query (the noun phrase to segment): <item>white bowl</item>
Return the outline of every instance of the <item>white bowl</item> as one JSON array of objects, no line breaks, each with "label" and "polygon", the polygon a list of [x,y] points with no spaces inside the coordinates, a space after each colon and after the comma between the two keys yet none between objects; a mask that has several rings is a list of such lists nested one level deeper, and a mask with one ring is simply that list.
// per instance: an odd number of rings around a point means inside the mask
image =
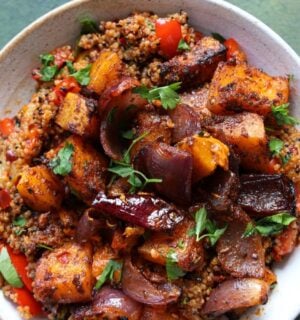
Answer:
[{"label": "white bowl", "polygon": [[[222,0],[110,0],[74,0],[52,11],[34,22],[8,43],[0,53],[0,117],[10,112],[16,112],[22,104],[26,103],[34,91],[35,82],[31,80],[31,70],[39,63],[38,59],[39,55],[63,44],[74,43],[79,34],[80,28],[78,21],[80,17],[88,15],[98,20],[109,20],[126,16],[134,10],[145,11],[153,11],[159,15],[163,15],[181,10],[188,12],[190,18],[189,23],[201,31],[218,32],[227,37],[235,37],[247,53],[250,63],[274,75],[294,74],[294,79],[291,85],[292,109],[293,114],[300,117],[300,109],[295,107],[300,104],[300,60],[298,56],[280,37],[264,24],[246,12]],[[268,304],[262,307],[259,313],[255,309],[250,314],[250,319],[271,320],[293,320],[300,312],[300,307],[298,293],[300,286],[300,250],[298,247],[293,254],[282,264],[275,267],[279,283],[271,295]],[[20,318],[13,305],[4,299],[0,293],[0,319],[19,320]]]}]

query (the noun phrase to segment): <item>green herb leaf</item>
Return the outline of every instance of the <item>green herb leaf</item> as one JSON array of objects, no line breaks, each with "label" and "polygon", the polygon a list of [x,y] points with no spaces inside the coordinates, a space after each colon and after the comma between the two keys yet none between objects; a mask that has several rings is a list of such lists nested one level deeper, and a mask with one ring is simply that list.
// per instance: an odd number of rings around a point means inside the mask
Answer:
[{"label": "green herb leaf", "polygon": [[63,148],[59,151],[56,157],[52,159],[49,163],[50,168],[52,169],[54,173],[60,175],[65,176],[71,172],[72,168],[72,163],[71,158],[74,152],[74,148],[73,144],[67,142]]},{"label": "green herb leaf", "polygon": [[[133,147],[136,143],[144,138],[149,133],[146,132],[133,140],[131,144],[124,154],[122,161],[111,161],[108,171],[113,173],[123,178],[128,178],[127,181],[131,186],[130,193],[134,193],[138,189],[144,189],[147,184],[154,183],[161,183],[163,180],[154,178],[151,179],[147,178],[143,173],[139,171],[134,169],[130,162],[130,152]],[[110,181],[114,181],[115,177],[114,175]]]},{"label": "green herb leaf", "polygon": [[[223,235],[227,228],[227,226],[224,227],[219,229],[214,221],[210,220],[207,216],[207,212],[205,208],[204,207],[200,209],[195,213],[195,219],[196,225],[195,229],[191,229],[188,231],[188,235],[191,236],[196,236],[196,240],[197,242],[201,240],[206,237],[208,237],[210,242],[211,246],[214,246],[221,236]],[[201,234],[205,231],[207,231],[207,233],[203,234]]]},{"label": "green herb leaf", "polygon": [[19,216],[15,218],[13,222],[13,226],[24,227],[26,225],[27,221],[25,217],[23,216]]},{"label": "green herb leaf", "polygon": [[168,251],[166,259],[166,266],[167,276],[169,281],[175,280],[185,275],[185,273],[178,265],[178,260],[177,255],[174,249],[172,249]]},{"label": "green herb leaf", "polygon": [[23,287],[23,284],[15,268],[12,263],[9,255],[7,249],[3,247],[0,254],[0,271],[3,277],[10,285],[14,287],[19,288]]},{"label": "green herb leaf", "polygon": [[207,219],[207,212],[204,206],[203,208],[199,209],[195,214],[195,220],[196,224],[195,231],[196,241],[199,241],[200,237],[200,234],[206,229]]},{"label": "green herb leaf", "polygon": [[255,225],[253,222],[248,223],[245,231],[243,235],[243,237],[248,237],[254,234],[258,233],[262,235],[262,236],[266,236],[275,235],[279,233],[287,226],[291,223],[296,220],[296,218],[288,213],[284,212],[273,215],[258,220]]},{"label": "green herb leaf", "polygon": [[212,37],[222,43],[224,43],[226,40],[221,34],[217,33],[211,33]]},{"label": "green herb leaf", "polygon": [[99,32],[99,28],[95,20],[92,19],[88,17],[87,17],[80,19],[81,29],[81,35],[86,34],[92,33],[96,33]]},{"label": "green herb leaf", "polygon": [[290,160],[292,156],[290,155],[292,154],[287,154],[283,156],[280,155],[280,158],[283,165],[286,165]]},{"label": "green herb leaf", "polygon": [[132,140],[134,138],[134,134],[133,130],[129,130],[127,131],[123,131],[122,133],[122,137],[125,139]]},{"label": "green herb leaf", "polygon": [[288,103],[277,106],[273,106],[272,109],[272,113],[278,125],[282,126],[283,125],[293,125],[300,124],[299,120],[294,117],[289,115],[289,103]]},{"label": "green herb leaf", "polygon": [[179,42],[178,46],[178,50],[189,51],[191,49],[189,45],[186,43],[184,39],[181,39]]},{"label": "green herb leaf", "polygon": [[180,98],[177,92],[180,88],[181,84],[181,82],[177,82],[167,86],[159,87],[155,87],[151,89],[146,88],[145,86],[137,87],[133,89],[133,92],[138,94],[142,96],[143,98],[149,100],[147,101],[151,103],[154,100],[160,100],[164,109],[174,109],[180,101]]},{"label": "green herb leaf", "polygon": [[177,244],[177,247],[181,249],[185,249],[185,243],[183,239],[180,239]]},{"label": "green herb leaf", "polygon": [[271,140],[270,138],[269,145],[269,149],[273,156],[276,155],[278,155],[280,153],[284,146],[284,142],[281,140],[277,138],[272,138]]},{"label": "green herb leaf", "polygon": [[[97,281],[96,286],[95,284],[95,289],[100,289],[107,280],[109,280],[113,281],[114,273],[117,271],[122,270],[123,263],[114,260],[110,260],[107,264],[105,268]],[[118,283],[121,279],[121,273],[120,271],[120,276],[118,280]]]},{"label": "green herb leaf", "polygon": [[42,68],[40,72],[42,76],[41,79],[42,81],[47,82],[51,81],[54,78],[58,71],[58,67],[55,65],[53,66],[47,66],[43,68]]},{"label": "green herb leaf", "polygon": [[37,244],[37,247],[40,248],[52,251],[53,249],[53,248],[47,245],[40,243],[42,244]]},{"label": "green herb leaf", "polygon": [[49,66],[53,61],[54,63],[54,56],[52,54],[46,53],[48,54],[44,54],[40,55],[40,59],[43,66]]},{"label": "green herb leaf", "polygon": [[86,67],[81,69],[77,71],[76,70],[73,65],[69,60],[66,64],[67,65],[70,76],[74,77],[77,81],[79,83],[82,85],[88,85],[90,81],[90,76],[91,64],[87,65]]}]

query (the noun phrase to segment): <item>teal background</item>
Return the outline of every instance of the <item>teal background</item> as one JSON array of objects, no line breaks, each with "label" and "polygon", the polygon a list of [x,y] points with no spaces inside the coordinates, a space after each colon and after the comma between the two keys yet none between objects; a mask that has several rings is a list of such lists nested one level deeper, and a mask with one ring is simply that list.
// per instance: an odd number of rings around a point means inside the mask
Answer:
[{"label": "teal background", "polygon": [[[264,22],[285,39],[295,50],[300,55],[300,39],[299,35],[300,27],[300,0],[227,0],[230,2],[249,12]],[[68,0],[0,0],[0,48],[4,46],[9,40],[31,22],[43,14],[56,7],[64,3],[68,2]]]}]

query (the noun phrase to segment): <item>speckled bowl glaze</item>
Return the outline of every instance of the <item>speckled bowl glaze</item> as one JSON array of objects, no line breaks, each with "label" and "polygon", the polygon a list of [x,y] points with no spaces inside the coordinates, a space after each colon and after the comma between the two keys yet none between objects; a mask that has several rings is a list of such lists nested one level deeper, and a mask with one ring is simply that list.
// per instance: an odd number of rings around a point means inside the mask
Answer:
[{"label": "speckled bowl glaze", "polygon": [[[153,11],[159,15],[163,15],[182,10],[188,12],[191,24],[198,30],[210,32],[218,32],[227,37],[234,36],[240,43],[247,53],[251,64],[261,68],[274,75],[294,74],[294,79],[291,85],[292,110],[294,115],[300,117],[300,89],[300,60],[298,56],[282,39],[263,23],[244,11],[222,0],[112,0],[74,0],[52,11],[34,22],[8,43],[0,53],[0,116],[10,112],[15,113],[23,104],[28,101],[35,88],[30,75],[32,68],[39,63],[38,58],[40,54],[63,44],[74,43],[79,34],[80,27],[78,22],[79,18],[87,15],[99,20],[109,20],[124,17],[134,10],[145,11]],[[276,266],[276,272],[278,276],[278,284],[270,296],[269,302],[259,310],[255,309],[242,319],[279,320],[293,320],[300,311],[299,297],[300,279],[300,251],[298,247],[293,254],[283,263]],[[3,298],[0,291],[0,319],[7,320],[17,320],[21,319],[13,305]]]}]

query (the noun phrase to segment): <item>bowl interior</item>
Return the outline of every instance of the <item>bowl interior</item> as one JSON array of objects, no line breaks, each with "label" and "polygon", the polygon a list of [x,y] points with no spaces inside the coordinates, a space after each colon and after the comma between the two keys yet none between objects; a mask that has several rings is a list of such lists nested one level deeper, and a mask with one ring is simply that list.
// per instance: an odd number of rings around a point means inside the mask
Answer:
[{"label": "bowl interior", "polygon": [[[69,3],[55,10],[38,20],[28,27],[0,52],[0,117],[8,113],[14,113],[24,104],[28,102],[35,88],[35,84],[31,77],[31,70],[39,64],[39,55],[63,44],[74,44],[79,34],[80,28],[78,21],[80,17],[89,16],[98,20],[110,20],[127,16],[131,11],[153,11],[159,15],[163,15],[183,10],[187,12],[190,18],[189,22],[195,29],[209,33],[217,32],[227,37],[233,37],[238,40],[247,53],[250,63],[274,75],[294,74],[294,79],[291,83],[292,113],[300,118],[300,109],[295,107],[300,104],[300,60],[296,53],[277,35],[267,27],[252,16],[222,0],[169,0],[116,0],[112,1],[100,0],[77,0]],[[300,267],[300,250],[296,250],[283,269],[283,264],[277,267],[279,284],[272,294],[268,303],[257,317],[257,311],[252,312],[251,319],[276,320],[282,319],[291,320],[300,312],[300,308],[296,291],[300,286],[300,277],[295,276]],[[8,309],[0,293],[0,318],[13,320],[19,318]]]}]

